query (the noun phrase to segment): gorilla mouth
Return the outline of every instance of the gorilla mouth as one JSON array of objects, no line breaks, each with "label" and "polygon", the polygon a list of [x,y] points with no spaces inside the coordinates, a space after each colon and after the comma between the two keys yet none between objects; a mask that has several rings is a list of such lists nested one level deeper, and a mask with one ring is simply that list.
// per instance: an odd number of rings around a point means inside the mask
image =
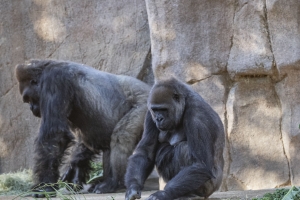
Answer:
[{"label": "gorilla mouth", "polygon": [[33,115],[40,118],[41,116],[39,111],[35,109],[33,110],[32,111]]},{"label": "gorilla mouth", "polygon": [[34,105],[36,104],[30,103],[30,110],[32,111],[33,115],[37,117],[41,117],[39,108],[37,107],[39,106]]},{"label": "gorilla mouth", "polygon": [[168,127],[164,126],[165,125],[159,124],[157,123],[156,125],[158,129],[162,131],[166,131],[169,130]]}]

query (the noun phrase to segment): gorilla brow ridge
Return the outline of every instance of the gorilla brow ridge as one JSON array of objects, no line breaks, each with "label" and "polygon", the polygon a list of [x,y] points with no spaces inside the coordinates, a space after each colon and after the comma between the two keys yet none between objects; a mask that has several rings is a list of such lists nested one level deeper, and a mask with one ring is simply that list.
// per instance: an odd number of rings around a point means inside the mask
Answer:
[{"label": "gorilla brow ridge", "polygon": [[46,66],[50,64],[51,61],[49,60],[45,61],[39,60],[29,60],[31,61],[24,63],[26,64],[18,65],[17,64],[16,71],[17,79],[21,82],[30,80],[31,79],[34,77],[38,77],[42,74],[43,70]]},{"label": "gorilla brow ridge", "polygon": [[[190,93],[191,90],[188,85],[184,83],[173,77],[167,80],[163,80],[158,82],[155,87],[157,88],[162,87],[167,88],[173,90],[174,93],[177,93],[185,96]],[[179,91],[181,92],[178,92]]]}]

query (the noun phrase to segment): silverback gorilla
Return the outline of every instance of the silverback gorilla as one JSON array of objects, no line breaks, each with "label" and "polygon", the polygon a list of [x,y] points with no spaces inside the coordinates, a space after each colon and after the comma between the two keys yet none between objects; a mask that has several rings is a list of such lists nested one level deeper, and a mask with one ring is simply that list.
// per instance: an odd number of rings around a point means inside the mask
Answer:
[{"label": "silverback gorilla", "polygon": [[[44,185],[50,183],[56,183],[59,177],[59,167],[62,162],[65,151],[74,142],[74,134],[72,130],[76,130],[77,138],[75,149],[72,153],[70,164],[61,180],[81,186],[86,181],[90,168],[90,161],[103,150],[104,181],[94,186],[93,192],[98,193],[112,192],[124,185],[124,175],[126,171],[127,159],[132,153],[142,134],[144,117],[147,110],[147,99],[150,89],[148,85],[132,77],[112,74],[103,72],[84,65],[70,62],[63,62],[51,60],[32,60],[27,64],[16,65],[16,75],[19,82],[19,89],[25,103],[29,103],[32,113],[41,119],[39,134],[35,142],[35,149],[36,153],[34,170],[35,182],[39,185]],[[45,191],[52,191],[56,188],[48,186]],[[35,197],[43,197],[43,195],[34,194]]]},{"label": "silverback gorilla", "polygon": [[225,141],[224,127],[218,115],[202,98],[199,94],[192,90],[185,84],[174,78],[156,83],[151,90],[148,100],[148,111],[145,118],[144,127],[144,132],[141,139],[129,160],[125,177],[125,184],[127,188],[126,196],[126,200],[132,200],[140,198],[144,182],[155,166],[160,177],[166,184],[163,190],[158,191],[151,195],[147,200],[172,200],[187,195],[198,195],[206,198],[219,188],[222,180],[224,163],[223,152]]}]

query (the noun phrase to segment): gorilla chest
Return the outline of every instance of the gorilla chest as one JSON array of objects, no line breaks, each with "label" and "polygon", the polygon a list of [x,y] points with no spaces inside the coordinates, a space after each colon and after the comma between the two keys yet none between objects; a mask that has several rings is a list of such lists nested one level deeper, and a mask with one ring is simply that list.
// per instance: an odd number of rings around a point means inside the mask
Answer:
[{"label": "gorilla chest", "polygon": [[186,141],[186,137],[184,133],[180,131],[176,131],[172,132],[168,131],[162,131],[159,133],[159,137],[158,139],[160,143],[168,142],[171,145],[177,145],[179,142]]}]

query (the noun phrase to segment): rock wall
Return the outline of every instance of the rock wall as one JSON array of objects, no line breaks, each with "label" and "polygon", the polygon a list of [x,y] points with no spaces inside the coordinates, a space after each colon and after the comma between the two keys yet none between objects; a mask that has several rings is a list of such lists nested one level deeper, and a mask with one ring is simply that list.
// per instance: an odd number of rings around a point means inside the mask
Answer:
[{"label": "rock wall", "polygon": [[299,128],[300,110],[300,36],[300,2],[296,0],[285,1],[275,0],[211,0],[195,1],[177,0],[169,1],[165,0],[125,1],[93,0],[88,1],[74,0],[2,0],[0,7],[0,97],[0,173],[32,167],[33,142],[38,130],[39,120],[33,117],[26,104],[22,103],[14,73],[14,66],[31,58],[51,58],[80,62],[108,72],[131,75],[152,84],[153,80],[152,68],[156,79],[175,76],[189,84],[205,98],[220,115],[227,133],[226,141],[224,179],[221,190],[239,190],[271,188],[288,185],[300,185],[300,132]]},{"label": "rock wall", "polygon": [[129,0],[125,2],[116,1],[96,0],[87,1],[77,0],[2,0],[0,6],[0,58],[0,173],[12,171],[33,166],[33,142],[38,132],[39,120],[32,115],[28,105],[22,102],[14,72],[15,65],[33,58],[67,60],[83,63],[108,72],[130,75],[144,80],[149,83],[153,82],[153,77],[150,60],[150,43],[148,23],[145,1]]},{"label": "rock wall", "polygon": [[300,17],[299,12],[300,2],[296,0],[287,1],[273,0],[214,0],[194,1],[176,0],[172,1],[162,0],[146,0],[149,22],[154,74],[157,79],[171,76],[175,76],[190,84],[211,104],[221,117],[225,126],[227,134],[226,150],[224,154],[226,161],[222,190],[238,190],[270,188],[288,185],[300,185],[299,175],[300,155],[299,107],[300,53]]}]

